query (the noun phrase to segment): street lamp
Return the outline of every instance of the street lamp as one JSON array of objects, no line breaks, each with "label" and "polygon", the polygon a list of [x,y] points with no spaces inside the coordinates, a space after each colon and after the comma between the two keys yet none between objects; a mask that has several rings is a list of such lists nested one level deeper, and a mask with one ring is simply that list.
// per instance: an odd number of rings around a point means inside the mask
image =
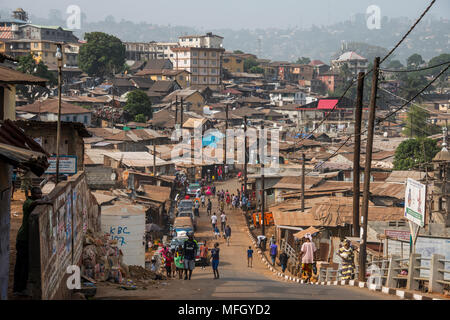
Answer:
[{"label": "street lamp", "polygon": [[56,182],[55,186],[58,184],[59,180],[59,164],[60,150],[61,128],[61,90],[62,84],[61,86],[62,78],[62,65],[63,61],[62,52],[62,48],[61,44],[57,44],[57,50],[55,55],[57,59],[58,63],[58,108],[57,131],[57,138],[56,167]]}]

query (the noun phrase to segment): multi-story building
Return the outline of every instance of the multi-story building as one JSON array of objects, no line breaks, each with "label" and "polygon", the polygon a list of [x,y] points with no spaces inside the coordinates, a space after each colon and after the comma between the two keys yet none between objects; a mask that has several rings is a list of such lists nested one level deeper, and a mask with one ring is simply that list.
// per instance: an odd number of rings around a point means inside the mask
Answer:
[{"label": "multi-story building", "polygon": [[126,60],[135,61],[144,61],[158,58],[158,54],[162,54],[162,51],[158,51],[157,46],[154,45],[154,43],[138,42],[124,42],[126,50]]},{"label": "multi-story building", "polygon": [[344,53],[336,60],[332,60],[331,64],[333,71],[339,71],[345,64],[353,76],[357,76],[359,72],[367,72],[368,66],[368,60],[355,52],[349,51]]},{"label": "multi-story building", "polygon": [[191,85],[203,87],[203,88],[210,87],[212,90],[221,88],[222,65],[222,55],[225,50],[222,47],[223,37],[218,36],[208,32],[205,36],[184,36],[179,38],[179,47],[175,47],[171,49],[175,55],[174,70],[185,70],[191,73]]},{"label": "multi-story building", "polygon": [[234,73],[238,72],[244,72],[244,59],[239,55],[233,53],[227,52],[226,51],[223,55],[222,62],[222,67],[230,72]]}]

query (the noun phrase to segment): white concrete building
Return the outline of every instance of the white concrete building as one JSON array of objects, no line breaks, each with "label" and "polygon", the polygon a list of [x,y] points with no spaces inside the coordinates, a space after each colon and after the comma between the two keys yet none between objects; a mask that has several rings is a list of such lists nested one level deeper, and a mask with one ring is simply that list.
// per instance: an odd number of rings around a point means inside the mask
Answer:
[{"label": "white concrete building", "polygon": [[368,66],[369,64],[367,59],[352,51],[344,52],[337,60],[332,60],[331,64],[333,71],[337,71],[341,69],[343,65],[347,65],[348,69],[351,71],[353,76],[357,76],[359,72],[367,72]]}]

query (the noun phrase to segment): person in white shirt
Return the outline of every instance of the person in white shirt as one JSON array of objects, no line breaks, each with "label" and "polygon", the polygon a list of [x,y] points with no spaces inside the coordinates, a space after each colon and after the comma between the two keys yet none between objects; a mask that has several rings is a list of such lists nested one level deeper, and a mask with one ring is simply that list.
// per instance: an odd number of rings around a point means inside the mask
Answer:
[{"label": "person in white shirt", "polygon": [[216,213],[213,213],[212,217],[211,215],[211,220],[213,232],[214,232],[218,218],[217,219]]},{"label": "person in white shirt", "polygon": [[221,230],[223,233],[226,225],[227,218],[224,212],[223,212],[220,217],[221,219]]}]

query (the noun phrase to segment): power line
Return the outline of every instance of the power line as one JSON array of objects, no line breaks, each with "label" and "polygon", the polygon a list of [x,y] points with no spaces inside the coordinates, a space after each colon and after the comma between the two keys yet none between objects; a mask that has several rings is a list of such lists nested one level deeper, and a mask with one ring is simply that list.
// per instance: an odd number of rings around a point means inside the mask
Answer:
[{"label": "power line", "polygon": [[431,86],[443,73],[449,69],[450,65],[449,65],[441,71],[438,75],[423,88],[409,100],[404,104],[395,110],[391,112],[386,116],[383,118],[377,120],[377,125],[398,112],[399,111],[406,107],[409,104],[423,92]]},{"label": "power line", "polygon": [[[380,60],[380,65],[394,52],[407,37],[413,30],[431,8],[434,4],[436,0],[432,0],[432,1],[429,5],[421,15],[410,28],[408,31],[399,41],[388,53],[384,58]],[[329,112],[319,123],[316,128],[315,128],[302,138],[298,143],[299,144],[316,131],[323,123],[323,122],[327,120],[331,113],[335,110],[342,99],[353,85],[355,84],[357,79],[353,78],[351,82],[344,92],[338,100],[336,104]],[[373,66],[365,75],[366,76],[370,74],[373,70]]]},{"label": "power line", "polygon": [[447,61],[439,64],[421,68],[409,70],[402,70],[384,69],[380,69],[380,71],[388,73],[405,73],[422,71],[435,68],[450,63],[450,61]]},{"label": "power line", "polygon": [[429,11],[436,1],[437,0],[432,0],[428,7],[425,10],[421,15],[411,27],[408,31],[400,40],[390,51],[380,62],[380,64],[384,62],[398,47],[407,37],[413,30],[416,26],[422,19],[428,11]]},{"label": "power line", "polygon": [[[385,121],[390,117],[395,114],[406,106],[429,87],[433,83],[449,68],[450,68],[450,65],[449,65],[441,71],[438,75],[423,88],[412,98],[409,100],[404,104],[386,116],[377,120],[375,125],[379,125],[381,123]],[[335,152],[325,159],[320,165],[315,167],[314,169],[309,171],[306,175],[310,174],[312,172],[316,169],[321,167],[322,166],[333,157],[337,154],[339,150],[347,144],[353,136],[355,136],[356,135],[352,134],[347,137],[347,138],[338,148]],[[366,133],[368,129],[366,129],[360,133],[361,137],[364,133]]]}]

